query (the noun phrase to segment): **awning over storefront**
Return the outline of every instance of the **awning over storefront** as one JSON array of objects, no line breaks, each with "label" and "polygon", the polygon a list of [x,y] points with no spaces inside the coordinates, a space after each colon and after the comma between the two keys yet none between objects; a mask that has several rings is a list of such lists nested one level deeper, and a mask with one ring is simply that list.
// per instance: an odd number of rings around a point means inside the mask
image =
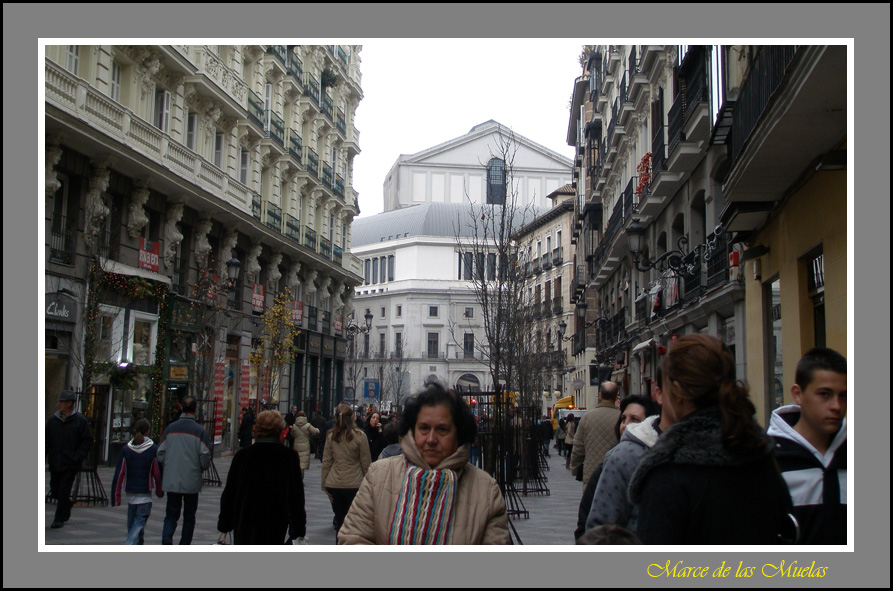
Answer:
[{"label": "awning over storefront", "polygon": [[121,263],[103,258],[100,258],[100,263],[103,270],[108,273],[113,273],[121,275],[140,277],[146,279],[170,285],[172,284],[171,279],[164,275],[147,270],[129,266]]},{"label": "awning over storefront", "polygon": [[654,342],[653,337],[636,345],[632,350],[633,354],[641,350],[651,346]]}]

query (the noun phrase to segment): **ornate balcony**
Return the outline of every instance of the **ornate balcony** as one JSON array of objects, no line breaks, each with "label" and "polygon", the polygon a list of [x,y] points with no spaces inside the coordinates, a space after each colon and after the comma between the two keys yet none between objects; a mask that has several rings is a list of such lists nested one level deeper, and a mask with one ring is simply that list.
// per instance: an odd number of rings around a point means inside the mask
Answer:
[{"label": "ornate balcony", "polygon": [[263,222],[266,226],[279,232],[281,232],[282,226],[282,213],[280,207],[270,202],[266,202],[265,207],[265,213]]},{"label": "ornate balcony", "polygon": [[287,136],[287,146],[289,154],[299,163],[302,163],[302,139],[299,133],[295,130],[289,128]]},{"label": "ornate balcony", "polygon": [[299,222],[295,217],[290,214],[285,214],[285,233],[286,237],[299,244],[301,241],[301,231]]},{"label": "ornate balcony", "polygon": [[317,236],[316,231],[305,225],[304,242],[304,246],[305,246],[316,252],[317,248]]},{"label": "ornate balcony", "polygon": [[252,215],[256,220],[261,221],[262,217],[262,205],[263,201],[261,195],[255,193],[252,198],[252,206],[251,211]]},{"label": "ornate balcony", "polygon": [[329,239],[324,237],[319,237],[319,253],[326,258],[331,259],[331,243]]},{"label": "ornate balcony", "polygon": [[332,248],[332,260],[337,264],[341,265],[343,257],[343,250],[341,246],[334,245]]}]

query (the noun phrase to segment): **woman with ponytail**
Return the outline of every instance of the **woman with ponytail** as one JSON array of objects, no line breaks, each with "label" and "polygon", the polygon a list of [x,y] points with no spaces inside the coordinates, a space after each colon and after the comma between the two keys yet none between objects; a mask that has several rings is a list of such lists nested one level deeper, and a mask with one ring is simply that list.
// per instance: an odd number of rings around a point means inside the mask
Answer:
[{"label": "woman with ponytail", "polygon": [[335,515],[334,524],[336,531],[340,529],[345,517],[371,463],[371,458],[368,440],[364,432],[357,428],[351,407],[342,402],[336,409],[334,426],[326,435],[322,464],[321,485],[332,504]]},{"label": "woman with ponytail", "polygon": [[789,537],[791,500],[774,458],[772,443],[754,419],[755,408],[749,398],[747,387],[735,378],[735,362],[728,348],[717,338],[701,334],[683,336],[669,350],[662,364],[663,412],[671,425],[642,458],[632,477],[629,488],[629,499],[638,506],[637,533],[645,544],[777,544]]}]

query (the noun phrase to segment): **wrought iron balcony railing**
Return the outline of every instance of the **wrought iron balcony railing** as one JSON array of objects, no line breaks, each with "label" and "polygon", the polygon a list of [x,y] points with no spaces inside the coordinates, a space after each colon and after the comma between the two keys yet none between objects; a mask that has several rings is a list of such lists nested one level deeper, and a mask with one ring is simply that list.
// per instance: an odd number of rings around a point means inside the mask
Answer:
[{"label": "wrought iron balcony railing", "polygon": [[712,243],[714,246],[709,258],[706,263],[707,271],[707,289],[711,289],[729,280],[729,263],[728,259],[729,251],[729,245],[723,232],[717,239],[712,232],[707,239],[708,243]]},{"label": "wrought iron balcony railing", "polygon": [[273,203],[267,202],[265,215],[264,224],[272,229],[276,230],[277,232],[281,232],[282,224],[282,217],[281,208]]},{"label": "wrought iron balcony railing", "polygon": [[332,261],[340,265],[342,264],[343,256],[343,251],[342,247],[333,244],[332,251]]},{"label": "wrought iron balcony railing", "polygon": [[318,321],[319,315],[318,308],[313,306],[307,306],[307,310],[308,330],[317,330],[318,326]]},{"label": "wrought iron balcony railing", "polygon": [[299,221],[295,217],[290,214],[285,214],[285,233],[286,237],[298,243],[301,241],[301,231]]},{"label": "wrought iron balcony railing", "polygon": [[331,120],[333,119],[333,100],[328,94],[324,94],[322,97],[321,112],[325,115]]},{"label": "wrought iron balcony railing", "polygon": [[542,255],[541,259],[541,263],[543,270],[551,269],[552,266],[551,253],[547,253]]},{"label": "wrought iron balcony railing", "polygon": [[623,220],[628,219],[635,213],[638,204],[636,200],[636,189],[638,182],[638,176],[632,176],[622,194],[623,208],[624,209]]},{"label": "wrought iron balcony railing", "polygon": [[563,263],[563,247],[560,247],[552,250],[552,263],[557,266]]},{"label": "wrought iron balcony railing", "polygon": [[72,230],[66,216],[58,215],[54,214],[51,221],[50,261],[63,264],[71,264],[73,259],[72,250]]},{"label": "wrought iron balcony railing", "polygon": [[288,150],[290,155],[300,163],[302,159],[302,138],[296,130],[290,129],[289,128],[287,136],[288,137],[287,144]]},{"label": "wrought iron balcony railing", "polygon": [[258,194],[254,194],[252,198],[252,215],[256,220],[261,221],[262,215],[262,197]]},{"label": "wrought iron balcony railing", "polygon": [[303,80],[303,62],[298,56],[297,51],[293,49],[288,56],[287,73],[300,82]]},{"label": "wrought iron balcony railing", "polygon": [[319,81],[311,74],[307,76],[307,80],[304,85],[305,94],[311,98],[318,106],[320,102],[320,90]]},{"label": "wrought iron balcony railing", "polygon": [[331,187],[333,183],[333,172],[332,168],[330,164],[324,161],[322,169],[322,175],[321,179],[325,185]]},{"label": "wrought iron balcony railing", "polygon": [[337,59],[341,62],[343,66],[347,67],[347,54],[340,46],[336,46],[335,55]]},{"label": "wrought iron balcony railing", "polygon": [[666,130],[666,126],[658,126],[652,139],[651,176],[652,182],[655,175],[664,170],[667,157],[665,136]]},{"label": "wrought iron balcony railing", "polygon": [[270,137],[280,145],[284,146],[285,131],[284,122],[282,118],[272,111],[267,111],[265,114],[269,122],[268,135]]},{"label": "wrought iron balcony railing", "polygon": [[286,47],[279,45],[271,45],[267,47],[266,53],[275,57],[284,65],[287,65],[286,54]]},{"label": "wrought iron balcony railing", "polygon": [[306,150],[305,166],[314,176],[319,177],[319,160],[316,151],[311,148],[307,147]]},{"label": "wrought iron balcony railing", "polygon": [[319,237],[319,253],[323,256],[330,259],[331,257],[331,243],[329,239],[325,237]]},{"label": "wrought iron balcony railing", "polygon": [[334,182],[333,187],[335,194],[343,199],[344,197],[344,179],[339,175],[335,173],[335,178]]},{"label": "wrought iron balcony railing", "polygon": [[339,107],[336,112],[336,120],[335,122],[338,129],[344,134],[346,134],[346,123],[345,114],[343,109]]},{"label": "wrought iron balcony railing", "polygon": [[684,270],[681,276],[682,284],[682,300],[683,304],[687,304],[697,299],[703,294],[702,273],[702,265],[698,250],[696,250],[691,252],[682,259]]},{"label": "wrought iron balcony railing", "polygon": [[734,165],[740,155],[744,145],[776,91],[783,81],[799,46],[791,45],[782,46],[764,45],[755,59],[747,79],[743,83],[737,100],[734,107],[729,152],[730,167]]},{"label": "wrought iron balcony railing", "polygon": [[248,89],[247,94],[248,109],[247,110],[248,118],[262,128],[265,129],[264,112],[264,101],[255,93],[252,90]]},{"label": "wrought iron balcony railing", "polygon": [[304,241],[304,246],[306,246],[315,252],[317,249],[317,236],[316,231],[309,227],[305,226]]},{"label": "wrought iron balcony railing", "polygon": [[675,100],[668,113],[668,155],[673,153],[674,149],[683,138],[683,108],[684,96],[681,92]]}]

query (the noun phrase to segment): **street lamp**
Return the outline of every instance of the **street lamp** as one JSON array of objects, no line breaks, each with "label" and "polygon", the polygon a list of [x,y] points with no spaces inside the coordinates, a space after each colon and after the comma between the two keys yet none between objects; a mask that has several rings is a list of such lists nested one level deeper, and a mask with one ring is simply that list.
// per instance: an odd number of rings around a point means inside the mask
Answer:
[{"label": "street lamp", "polygon": [[677,241],[677,250],[672,250],[665,253],[653,260],[649,259],[640,260],[640,256],[643,250],[644,235],[646,230],[645,226],[639,223],[639,219],[635,218],[626,230],[629,248],[632,255],[635,268],[642,273],[655,268],[660,272],[671,270],[678,274],[692,274],[699,262],[699,256],[703,255],[704,260],[709,260],[717,249],[717,242],[724,232],[723,226],[719,225],[714,229],[713,238],[709,238],[704,244],[700,244],[693,249],[695,255],[692,261],[687,264],[682,260],[689,254],[685,249],[689,240],[683,235]]},{"label": "street lamp", "polygon": [[364,316],[365,321],[364,326],[358,326],[353,318],[352,318],[346,329],[349,338],[353,338],[359,333],[367,334],[370,332],[373,315],[368,310]]},{"label": "street lamp", "polygon": [[226,264],[228,279],[222,290],[232,292],[236,290],[236,284],[241,263],[234,255]]}]

